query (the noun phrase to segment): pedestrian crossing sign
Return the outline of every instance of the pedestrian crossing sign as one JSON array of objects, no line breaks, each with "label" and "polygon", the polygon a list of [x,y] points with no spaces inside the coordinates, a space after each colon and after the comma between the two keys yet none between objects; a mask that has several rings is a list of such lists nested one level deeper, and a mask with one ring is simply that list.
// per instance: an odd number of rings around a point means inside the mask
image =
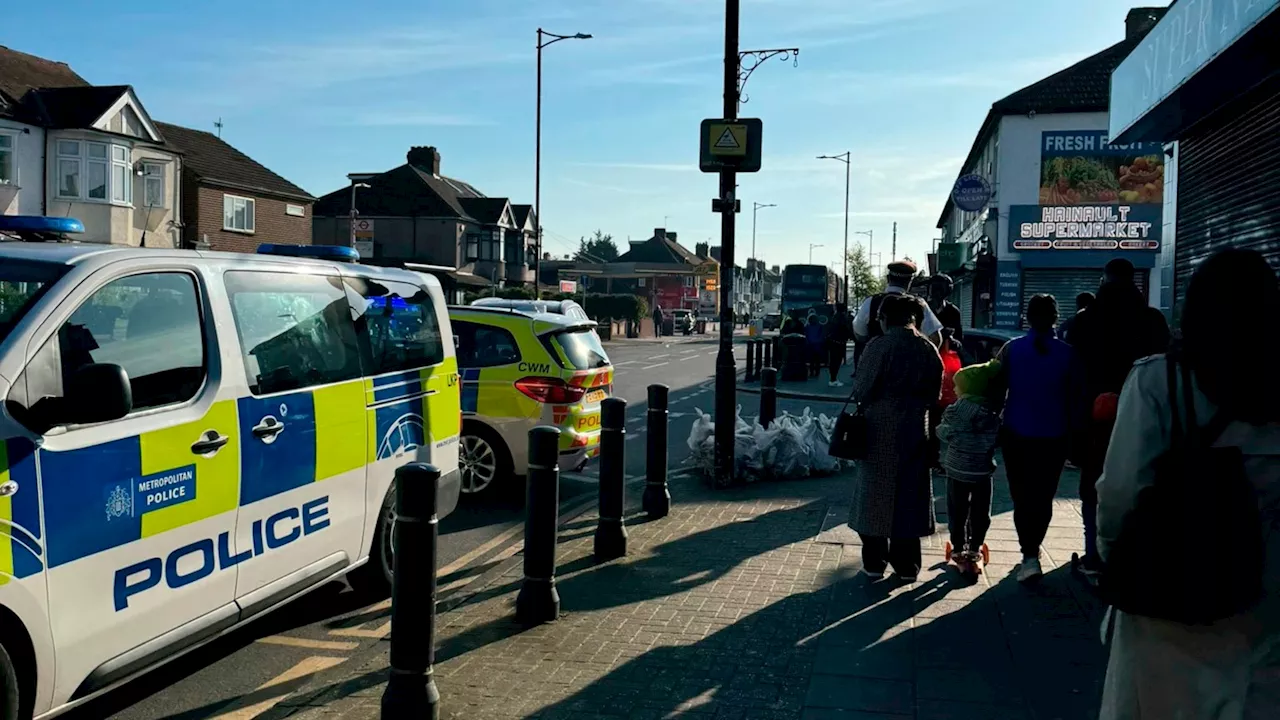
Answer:
[{"label": "pedestrian crossing sign", "polygon": [[702,121],[700,144],[700,169],[704,172],[718,172],[728,170],[739,172],[757,172],[760,165],[760,142],[763,126],[759,119],[743,118],[739,119],[707,119]]}]

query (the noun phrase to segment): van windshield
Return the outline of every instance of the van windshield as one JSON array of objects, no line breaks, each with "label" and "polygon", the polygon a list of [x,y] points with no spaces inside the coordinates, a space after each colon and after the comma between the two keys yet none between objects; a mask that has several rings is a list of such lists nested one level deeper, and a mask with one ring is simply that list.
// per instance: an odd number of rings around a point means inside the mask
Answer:
[{"label": "van windshield", "polygon": [[0,345],[2,345],[12,330],[49,287],[67,271],[68,267],[64,265],[4,259],[0,264]]},{"label": "van windshield", "polygon": [[607,354],[595,330],[588,328],[558,333],[553,336],[553,341],[559,346],[572,369],[579,370],[595,369],[609,366],[610,362]]}]

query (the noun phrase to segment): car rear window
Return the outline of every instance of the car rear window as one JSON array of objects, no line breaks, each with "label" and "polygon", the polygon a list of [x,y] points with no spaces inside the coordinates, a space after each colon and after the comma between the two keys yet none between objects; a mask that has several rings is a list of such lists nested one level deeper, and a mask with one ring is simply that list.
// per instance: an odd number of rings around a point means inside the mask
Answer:
[{"label": "car rear window", "polygon": [[576,330],[558,333],[552,336],[552,342],[558,346],[563,356],[568,362],[571,369],[584,370],[606,367],[610,364],[608,356],[595,330],[588,327]]}]

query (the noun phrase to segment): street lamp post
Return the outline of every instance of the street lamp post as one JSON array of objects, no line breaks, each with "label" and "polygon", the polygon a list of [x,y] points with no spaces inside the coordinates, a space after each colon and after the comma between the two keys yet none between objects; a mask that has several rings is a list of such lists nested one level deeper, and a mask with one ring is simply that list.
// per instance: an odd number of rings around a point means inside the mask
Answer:
[{"label": "street lamp post", "polygon": [[829,159],[841,161],[846,165],[846,176],[844,222],[844,237],[842,263],[844,270],[842,274],[844,279],[844,303],[848,304],[849,285],[847,264],[849,223],[850,178],[851,161],[851,150],[838,155],[819,155],[817,159]]},{"label": "street lamp post", "polygon": [[358,215],[356,207],[356,194],[358,188],[370,188],[370,185],[362,182],[353,182],[351,186],[351,195],[349,219],[349,246],[355,248],[356,235],[355,222]]},{"label": "street lamp post", "polygon": [[[538,27],[537,31],[536,54],[537,58],[535,140],[535,218],[536,222],[535,235],[535,243],[537,250],[535,265],[535,296],[540,296],[540,273],[542,254],[542,217],[540,211],[540,176],[541,134],[542,78],[542,49],[548,46],[565,39],[590,39],[593,35],[581,33],[570,35],[561,35],[548,32]],[[544,42],[544,36],[551,38]]]},{"label": "street lamp post", "polygon": [[815,244],[811,243],[809,246],[809,264],[812,264],[813,258],[813,250],[816,248],[825,247],[825,244]]},{"label": "street lamp post", "polygon": [[[870,262],[873,254],[874,242],[873,230],[865,230],[863,231],[855,231],[855,234],[868,236],[869,241],[867,255],[868,262]],[[875,267],[873,264],[871,267],[873,276],[875,272]]]},{"label": "street lamp post", "polygon": [[[770,208],[777,207],[776,204],[765,204],[757,202],[753,202],[752,246],[751,259],[754,259],[756,263],[751,275],[750,295],[754,298],[756,293],[755,288],[755,284],[758,280],[759,272],[759,260],[756,254],[756,223],[758,210],[764,208]],[[750,303],[751,311],[756,310],[754,299]]]}]

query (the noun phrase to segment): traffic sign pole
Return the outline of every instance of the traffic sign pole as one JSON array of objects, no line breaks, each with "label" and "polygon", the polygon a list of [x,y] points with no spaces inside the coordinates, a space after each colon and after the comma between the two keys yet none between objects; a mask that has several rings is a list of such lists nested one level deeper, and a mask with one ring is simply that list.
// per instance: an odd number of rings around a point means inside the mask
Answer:
[{"label": "traffic sign pole", "polygon": [[[736,421],[736,368],[733,352],[733,317],[732,296],[734,260],[736,171],[730,167],[720,171],[721,228],[720,289],[720,333],[716,367],[714,482],[717,487],[726,487],[734,482],[734,436]],[[736,120],[738,107],[739,39],[740,0],[726,0],[723,106],[723,117],[729,121]]]}]

